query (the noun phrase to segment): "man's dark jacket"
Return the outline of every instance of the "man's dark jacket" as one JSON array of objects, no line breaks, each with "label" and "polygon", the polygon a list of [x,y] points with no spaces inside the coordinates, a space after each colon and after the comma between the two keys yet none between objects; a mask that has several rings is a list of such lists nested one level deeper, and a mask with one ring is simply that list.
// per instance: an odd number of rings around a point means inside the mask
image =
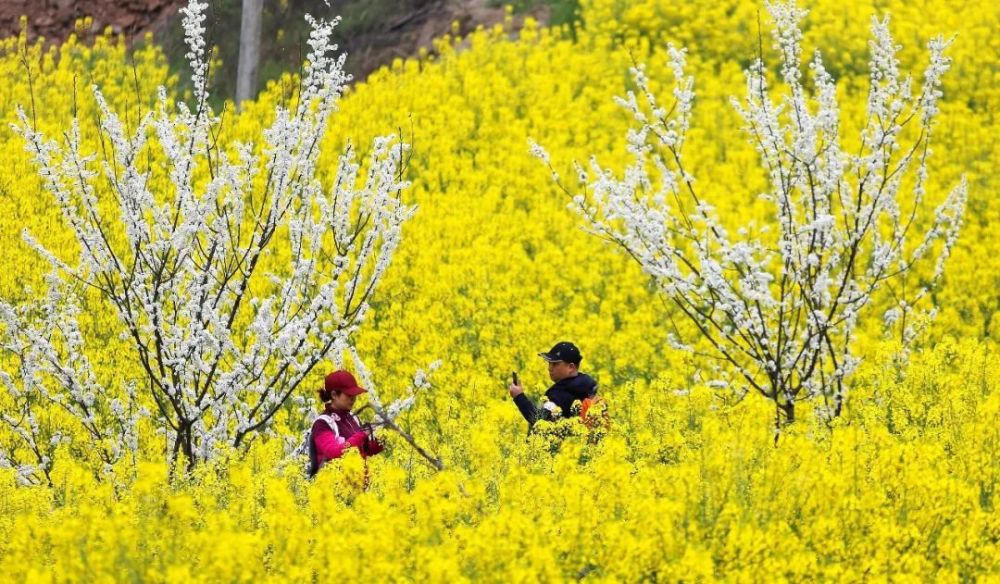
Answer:
[{"label": "man's dark jacket", "polygon": [[[545,393],[547,401],[554,403],[561,411],[563,417],[567,418],[573,415],[571,408],[575,401],[582,400],[596,395],[597,384],[590,376],[580,373],[573,377],[563,379],[553,384]],[[544,408],[537,408],[524,393],[514,397],[514,401],[522,415],[528,422],[530,426],[540,419],[553,419],[550,411]]]}]

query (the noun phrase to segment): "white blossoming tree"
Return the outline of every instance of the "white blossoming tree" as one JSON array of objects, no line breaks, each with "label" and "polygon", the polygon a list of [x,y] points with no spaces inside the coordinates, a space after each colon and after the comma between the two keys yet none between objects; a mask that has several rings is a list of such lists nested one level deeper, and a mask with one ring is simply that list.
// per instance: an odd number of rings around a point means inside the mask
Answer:
[{"label": "white blossoming tree", "polygon": [[[317,159],[328,121],[349,78],[342,72],[343,56],[334,58],[330,35],[336,23],[311,19],[310,51],[299,92],[290,105],[277,107],[260,143],[220,143],[221,120],[209,106],[203,1],[193,0],[183,11],[194,104],[173,104],[161,87],[156,109],[143,115],[132,131],[104,100],[100,88],[94,87],[104,154],[84,153],[79,120],[75,118],[59,142],[41,135],[23,110],[16,126],[80,248],[70,259],[49,251],[28,233],[24,237],[52,265],[45,299],[27,304],[0,303],[0,343],[6,368],[0,374],[11,405],[0,412],[10,432],[0,446],[0,465],[15,467],[24,482],[42,482],[50,473],[54,448],[72,433],[51,418],[52,409],[63,411],[91,437],[93,450],[105,468],[138,449],[137,425],[145,415],[165,438],[170,460],[190,467],[226,447],[241,447],[271,427],[279,410],[325,358],[340,364],[346,354],[364,369],[351,341],[400,241],[401,227],[415,209],[400,201],[405,145],[390,137],[376,138],[363,165],[349,145],[340,156],[329,186],[321,185]],[[123,340],[133,353],[117,357],[135,365],[102,377],[86,354],[109,338]],[[79,317],[96,296],[116,317],[89,339]],[[383,424],[397,428],[392,419],[412,404],[412,396],[384,407],[366,374],[371,404]],[[427,388],[427,378],[419,371],[411,391]]]},{"label": "white blossoming tree", "polygon": [[[933,122],[938,112],[940,82],[950,63],[943,53],[949,43],[938,37],[929,43],[930,61],[919,88],[898,72],[897,51],[885,20],[873,19],[867,119],[860,133],[860,149],[849,152],[842,144],[836,88],[818,52],[811,62],[812,92],[802,82],[800,21],[805,14],[792,1],[766,5],[774,23],[774,43],[781,57],[782,96],[775,98],[761,57],[746,71],[747,91],[744,102],[733,101],[768,173],[770,190],[760,196],[771,204],[770,235],[755,237],[742,227],[735,238],[722,224],[710,203],[699,195],[693,178],[684,168],[683,149],[694,95],[692,78],[685,75],[685,51],[668,47],[675,81],[672,105],[664,109],[650,89],[642,65],[631,69],[637,89],[618,101],[635,119],[626,139],[633,159],[621,176],[592,159],[588,168],[578,164],[579,190],[563,185],[541,146],[532,146],[594,233],[618,245],[650,275],[664,296],[692,323],[700,343],[707,343],[721,376],[716,382],[742,394],[752,389],[774,402],[776,430],[795,419],[795,403],[806,398],[823,398],[822,412],[831,417],[840,413],[846,391],[845,381],[860,361],[851,348],[859,317],[878,292],[927,262],[925,284],[916,296],[922,296],[938,279],[959,231],[966,201],[965,179],[933,210],[925,200]],[[899,299],[887,315],[888,321],[910,311],[918,298]],[[672,338],[677,347],[694,350],[694,345]]]}]

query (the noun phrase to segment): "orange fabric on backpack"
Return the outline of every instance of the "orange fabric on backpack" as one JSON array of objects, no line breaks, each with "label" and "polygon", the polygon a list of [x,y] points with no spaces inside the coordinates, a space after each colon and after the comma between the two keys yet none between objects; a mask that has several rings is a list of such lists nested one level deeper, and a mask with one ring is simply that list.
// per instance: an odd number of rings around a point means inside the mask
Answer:
[{"label": "orange fabric on backpack", "polygon": [[603,403],[603,399],[600,397],[596,397],[592,398],[587,398],[582,401],[580,412],[580,421],[589,428],[593,428],[598,422],[597,418],[588,417],[588,412],[592,406]]}]

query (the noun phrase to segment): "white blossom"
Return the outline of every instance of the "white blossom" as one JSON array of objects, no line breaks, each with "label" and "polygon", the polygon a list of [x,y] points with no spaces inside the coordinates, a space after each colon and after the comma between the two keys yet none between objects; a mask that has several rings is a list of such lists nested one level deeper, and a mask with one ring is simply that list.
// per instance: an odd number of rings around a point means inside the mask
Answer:
[{"label": "white blossom", "polygon": [[[748,385],[774,401],[790,417],[800,397],[822,397],[836,413],[846,394],[848,378],[860,361],[852,352],[852,340],[861,312],[874,303],[885,282],[902,275],[925,257],[933,263],[932,285],[938,280],[961,227],[967,189],[964,179],[932,214],[923,205],[933,120],[938,112],[941,78],[951,62],[942,54],[948,43],[939,38],[930,41],[930,60],[919,95],[913,95],[911,77],[901,75],[887,19],[873,19],[867,123],[861,130],[861,151],[851,155],[842,146],[836,85],[817,50],[809,66],[813,88],[810,92],[801,78],[803,11],[792,1],[768,3],[784,92],[773,91],[764,62],[756,59],[746,72],[746,98],[732,101],[766,169],[771,188],[758,197],[772,205],[774,220],[767,245],[743,228],[733,240],[708,199],[699,196],[692,176],[684,168],[682,150],[693,99],[693,82],[684,72],[685,52],[667,47],[674,80],[672,107],[663,107],[652,93],[643,64],[630,69],[636,90],[615,101],[632,115],[633,123],[625,136],[632,161],[619,173],[591,158],[588,171],[580,173],[583,192],[575,195],[573,204],[590,231],[623,247],[702,334],[702,339],[741,381],[732,388]],[[885,313],[886,325],[907,321],[901,340],[911,343],[918,333],[905,316],[926,293],[922,291]],[[929,228],[919,232],[910,221],[911,214],[928,217]],[[906,124],[919,124],[918,132],[903,132]],[[670,345],[691,350],[670,335]]]},{"label": "white blossom", "polygon": [[[340,156],[327,188],[319,181],[319,146],[349,78],[331,40],[335,22],[308,18],[312,31],[301,90],[289,107],[279,106],[258,141],[208,147],[221,122],[209,103],[203,2],[193,0],[182,11],[193,85],[193,104],[172,104],[163,88],[158,91],[158,105],[130,131],[95,86],[102,134],[113,160],[84,151],[76,119],[62,141],[52,141],[35,130],[22,110],[17,130],[81,249],[80,258],[69,261],[47,250],[28,233],[25,240],[52,264],[47,296],[36,306],[15,307],[0,301],[0,348],[21,357],[19,370],[3,373],[28,404],[38,394],[69,409],[99,444],[108,444],[102,460],[109,465],[138,449],[135,427],[146,411],[141,403],[153,404],[151,422],[167,439],[169,457],[183,456],[191,464],[270,430],[272,417],[324,360],[349,349],[401,239],[403,225],[416,209],[401,200],[406,145],[392,135],[374,139],[363,160],[350,144]],[[83,284],[98,290],[117,315],[115,337],[129,339],[141,376],[99,380],[88,359],[88,339],[78,323]],[[172,184],[166,193],[153,193],[146,155],[159,159]],[[98,203],[99,181],[114,194],[116,216]],[[30,417],[17,425],[26,444],[49,430],[30,427]],[[274,246],[288,246],[281,255],[289,260],[278,266]],[[105,235],[119,230],[124,234],[125,246]],[[411,405],[400,403],[395,415]]]}]

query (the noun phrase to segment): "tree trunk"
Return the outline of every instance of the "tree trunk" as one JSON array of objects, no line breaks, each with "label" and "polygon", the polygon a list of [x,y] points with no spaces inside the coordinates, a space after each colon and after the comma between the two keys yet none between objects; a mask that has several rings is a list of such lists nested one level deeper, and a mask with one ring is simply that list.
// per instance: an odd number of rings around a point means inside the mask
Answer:
[{"label": "tree trunk", "polygon": [[259,65],[261,27],[263,7],[263,0],[242,0],[242,9],[239,56],[235,101],[238,106],[244,99],[253,99],[256,95],[257,81]]},{"label": "tree trunk", "polygon": [[795,420],[795,406],[794,401],[789,401],[782,404],[780,403],[778,404],[784,415],[784,423],[787,424],[793,423]]},{"label": "tree trunk", "polygon": [[777,448],[783,427],[794,422],[795,418],[795,404],[793,399],[782,403],[779,398],[780,392],[776,392],[771,398],[775,405],[774,430],[774,446]]}]

